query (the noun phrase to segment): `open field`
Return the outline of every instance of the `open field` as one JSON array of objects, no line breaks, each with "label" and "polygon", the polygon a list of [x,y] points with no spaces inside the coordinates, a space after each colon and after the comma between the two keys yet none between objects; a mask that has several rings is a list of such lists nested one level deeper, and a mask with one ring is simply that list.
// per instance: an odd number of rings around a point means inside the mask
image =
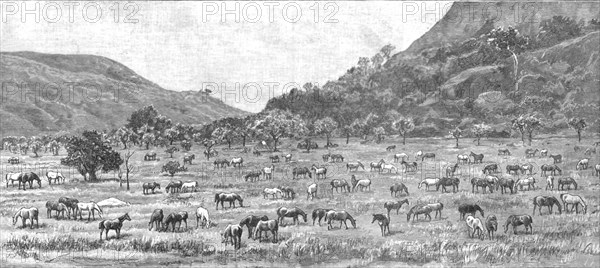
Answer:
[{"label": "open field", "polygon": [[[514,139],[487,139],[478,147],[469,139],[462,139],[459,149],[454,148],[454,141],[446,139],[408,139],[406,147],[398,140],[387,140],[381,144],[360,144],[354,137],[348,146],[341,140],[334,140],[341,145],[330,152],[344,155],[345,163],[329,164],[328,178],[319,180],[318,199],[307,200],[306,187],[317,178],[291,180],[291,169],[296,166],[324,165],[320,156],[328,151],[320,149],[305,153],[295,149],[296,140],[284,140],[277,154],[293,153],[293,163],[275,163],[276,171],[273,181],[245,182],[241,176],[248,171],[270,166],[269,152],[258,157],[240,153],[240,148],[228,150],[223,146],[216,147],[220,158],[244,157],[244,167],[240,169],[229,167],[218,171],[201,155],[204,148],[196,144],[191,148],[197,157],[193,165],[187,165],[188,171],[171,177],[160,173],[162,165],[170,159],[163,149],[156,148],[159,161],[141,161],[147,150],[140,150],[132,157],[137,167],[132,179],[130,192],[120,187],[113,173],[101,174],[102,183],[84,183],[81,175],[62,169],[67,177],[66,184],[49,186],[44,178],[42,188],[24,191],[2,184],[0,199],[0,238],[2,264],[39,264],[59,266],[72,265],[127,265],[131,264],[184,265],[203,263],[237,266],[268,266],[324,264],[330,266],[436,265],[451,266],[477,266],[481,265],[597,267],[600,262],[600,213],[594,213],[600,203],[600,179],[593,175],[593,166],[600,163],[597,153],[590,156],[590,169],[575,171],[576,162],[587,156],[573,150],[576,140],[572,138],[549,137],[534,141],[531,148],[548,149],[550,154],[561,153],[564,158],[562,177],[572,176],[579,184],[578,190],[560,191],[545,191],[546,180],[540,176],[539,165],[553,163],[551,158],[525,158],[524,150],[529,147],[506,145],[518,142]],[[505,173],[506,164],[530,162],[535,165],[536,189],[511,194],[471,192],[470,177],[481,177],[482,165],[461,165],[459,171],[461,179],[459,193],[444,193],[416,188],[423,177],[439,176],[448,164],[456,163],[456,155],[471,152],[486,154],[483,163],[499,163],[501,173],[497,176],[510,176]],[[114,239],[115,233],[111,230],[108,241],[99,241],[98,217],[95,221],[79,220],[59,220],[46,218],[45,202],[63,196],[73,197],[83,201],[99,201],[112,197],[128,202],[130,206],[104,209],[104,218],[113,219],[128,211],[132,220],[124,223],[120,239]],[[266,215],[271,219],[276,218],[276,209],[281,206],[298,207],[309,214],[308,221],[295,226],[286,218],[287,226],[280,227],[278,243],[249,241],[245,227],[240,251],[221,243],[220,232],[230,223],[237,223],[247,215]],[[505,235],[501,226],[510,214],[532,214],[532,197],[539,195],[559,196],[563,191],[582,196],[588,204],[587,214],[556,213],[533,216],[533,234],[524,234],[522,225],[517,236],[510,229]],[[392,163],[393,152],[386,152],[385,148],[392,143],[397,145],[396,153],[406,152],[414,162],[414,153],[419,150],[436,153],[436,161],[429,161],[430,171],[413,173],[381,174],[369,171],[368,163],[383,159]],[[493,214],[497,216],[500,230],[494,240],[469,238],[466,224],[459,219],[458,204],[477,203],[485,210],[485,216]],[[166,214],[186,210],[190,215],[187,229],[179,233],[148,231],[148,222],[153,209],[162,208]],[[328,230],[326,224],[313,226],[309,215],[315,208],[329,208],[348,211],[356,220],[357,228]],[[334,177],[349,180],[352,173],[360,179],[370,177],[373,182],[370,191],[351,193],[331,193],[329,183]],[[406,222],[406,213],[414,204],[442,202],[444,206],[442,217],[431,221]],[[383,202],[407,198],[411,206],[402,206],[399,215],[391,211],[390,235],[382,238],[378,224],[371,222],[373,213],[385,213]],[[40,229],[20,228],[20,222],[13,227],[11,217],[18,208],[34,206],[40,210]],[[44,155],[39,158],[21,157],[23,170],[31,170],[41,175],[48,166],[57,166],[64,151],[60,156]],[[244,208],[214,210],[214,194],[221,191],[239,193],[244,199]],[[194,193],[166,194],[164,187],[172,180],[194,180],[200,183],[199,191]],[[294,200],[263,199],[262,189],[280,185],[291,186],[298,195]],[[216,225],[208,229],[196,228],[194,211],[199,205],[207,208]],[[390,197],[389,186],[399,181],[408,186],[410,196]],[[143,195],[141,184],[153,181],[159,182],[163,188],[155,194]],[[366,171],[348,172],[344,164],[358,160],[365,164]],[[18,167],[6,165],[10,153],[1,151],[2,175]],[[505,157],[496,155],[499,148],[508,148],[513,155]],[[596,140],[583,140],[580,146],[591,147]],[[182,163],[183,152],[176,152],[174,158]],[[319,145],[324,145],[324,140],[316,140]]]}]

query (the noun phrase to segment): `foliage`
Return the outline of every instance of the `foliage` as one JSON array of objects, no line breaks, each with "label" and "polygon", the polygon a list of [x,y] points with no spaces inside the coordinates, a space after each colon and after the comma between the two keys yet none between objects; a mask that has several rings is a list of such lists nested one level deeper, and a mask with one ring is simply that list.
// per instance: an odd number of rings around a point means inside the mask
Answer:
[{"label": "foliage", "polygon": [[484,123],[480,123],[482,124],[474,124],[471,129],[471,133],[477,138],[477,145],[480,145],[480,139],[483,137],[487,136],[491,131],[491,127],[488,125]]},{"label": "foliage", "polygon": [[192,146],[192,143],[188,140],[187,139],[182,141],[181,142],[180,144],[182,148],[186,151],[190,151]]},{"label": "foliage", "polygon": [[571,118],[568,122],[569,127],[575,130],[577,130],[576,131],[578,135],[578,141],[581,142],[581,132],[585,129],[587,128],[587,124],[584,118],[580,118],[574,117],[575,118]]},{"label": "foliage", "polygon": [[515,118],[511,122],[512,128],[518,130],[521,134],[521,138],[524,143],[524,134],[527,133],[529,140],[529,145],[532,142],[533,132],[543,126],[541,120],[537,116],[532,114],[526,115],[521,115]]},{"label": "foliage", "polygon": [[175,176],[173,175],[179,172],[183,172],[187,170],[185,167],[181,166],[179,162],[175,161],[169,161],[163,165],[162,170],[163,172],[167,172],[170,176]]},{"label": "foliage", "polygon": [[327,144],[325,145],[330,145],[330,138],[333,132],[337,129],[338,125],[338,123],[330,117],[326,117],[315,121],[314,125],[315,133],[316,134],[323,134],[326,136],[327,140]]},{"label": "foliage", "polygon": [[[151,105],[142,108],[136,111],[134,111],[128,120],[126,127],[130,129],[134,132],[138,133],[145,125],[147,129],[151,129],[157,132],[162,132],[167,129],[171,127],[171,120],[165,117],[160,115],[156,109]],[[146,130],[142,132],[147,132]]]},{"label": "foliage", "polygon": [[265,113],[264,116],[255,121],[252,128],[261,136],[272,139],[274,143],[274,150],[277,150],[277,144],[280,138],[293,135],[299,132],[303,126],[303,120],[299,116],[295,115],[288,111],[284,111],[276,109],[275,110],[271,110]]},{"label": "foliage", "polygon": [[542,44],[547,47],[556,44],[565,40],[577,37],[581,35],[583,26],[581,23],[578,23],[573,19],[569,17],[558,16],[554,16],[550,19],[546,19],[541,21],[539,27],[540,31],[537,37],[538,43]]},{"label": "foliage", "polygon": [[121,156],[102,140],[102,135],[96,131],[84,131],[81,137],[72,136],[66,144],[67,156],[61,160],[61,164],[74,167],[75,167],[85,179],[87,173],[91,181],[97,180],[96,173],[97,171],[101,170],[105,172],[115,170],[117,170],[123,162]]}]

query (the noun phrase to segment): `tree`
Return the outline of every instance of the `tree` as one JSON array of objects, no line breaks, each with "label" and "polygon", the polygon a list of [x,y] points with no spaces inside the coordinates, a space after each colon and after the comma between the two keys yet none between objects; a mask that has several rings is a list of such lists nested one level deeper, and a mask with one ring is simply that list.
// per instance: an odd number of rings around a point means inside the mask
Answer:
[{"label": "tree", "polygon": [[60,161],[64,165],[77,168],[78,172],[86,178],[86,173],[89,177],[90,181],[97,181],[96,172],[100,170],[106,172],[118,169],[123,162],[123,160],[118,152],[114,151],[111,147],[102,141],[102,137],[100,133],[96,131],[84,131],[81,137],[71,137],[66,144],[67,156]]},{"label": "tree", "polygon": [[559,43],[565,40],[574,38],[580,36],[582,33],[583,24],[578,23],[573,19],[569,17],[558,16],[554,16],[550,19],[546,19],[541,21],[539,27],[540,30],[537,37],[539,44],[543,44],[545,46],[551,46],[555,44]]},{"label": "tree", "polygon": [[477,144],[479,147],[480,143],[480,139],[483,137],[487,136],[491,131],[491,127],[485,124],[486,123],[482,123],[480,124],[474,124],[471,129],[472,134],[477,138]]},{"label": "tree", "polygon": [[160,115],[156,109],[151,105],[142,108],[138,110],[134,111],[128,120],[126,127],[130,129],[135,132],[139,132],[140,128],[146,125],[152,129],[160,133],[167,129],[171,127],[171,120],[165,117]]},{"label": "tree", "polygon": [[288,111],[284,111],[277,109],[273,109],[264,114],[265,115],[255,121],[253,128],[255,130],[259,133],[264,136],[272,139],[274,144],[274,151],[277,151],[277,145],[280,138],[293,135],[301,127],[302,123],[302,119]]},{"label": "tree", "polygon": [[330,117],[326,117],[315,121],[314,125],[315,133],[318,134],[322,134],[326,135],[327,143],[326,141],[326,146],[330,146],[331,145],[330,138],[333,132],[337,129],[338,125],[336,121],[335,121]]},{"label": "tree", "polygon": [[172,145],[174,141],[175,141],[180,137],[180,133],[177,128],[176,126],[170,128],[165,131],[165,136],[169,141],[169,145]]},{"label": "tree", "polygon": [[156,139],[154,134],[152,133],[144,133],[142,137],[142,141],[145,145],[146,150],[150,149],[149,148],[149,145],[153,143],[155,140]]},{"label": "tree", "polygon": [[132,130],[124,126],[123,126],[116,131],[115,134],[118,139],[122,143],[124,147],[123,149],[127,149],[127,147],[128,143],[132,141],[135,134]]},{"label": "tree", "polygon": [[39,157],[38,152],[42,149],[42,145],[40,141],[35,140],[31,143],[30,147],[32,151],[35,155],[36,158]]},{"label": "tree", "polygon": [[581,142],[581,134],[583,130],[587,128],[587,125],[584,118],[580,118],[574,117],[575,118],[571,118],[568,122],[569,127],[570,127],[575,130],[576,130],[578,137],[578,142]]},{"label": "tree", "polygon": [[126,181],[126,187],[128,191],[130,190],[129,177],[130,173],[132,173],[135,167],[132,163],[131,165],[130,159],[135,153],[135,151],[132,151],[128,150],[121,158],[125,160],[124,161],[123,165],[119,166],[118,173],[119,180],[120,184],[120,187],[122,187],[122,179],[123,171],[125,171]]},{"label": "tree", "polygon": [[463,132],[460,128],[456,127],[456,128],[450,131],[449,133],[456,141],[456,148],[460,147],[459,146],[459,138],[462,137],[462,132]]},{"label": "tree", "polygon": [[169,162],[164,165],[163,164],[162,171],[165,172],[166,172],[171,175],[169,176],[174,176],[175,173],[180,172],[187,171],[187,168],[184,167],[179,164],[179,162],[175,161],[169,161]]},{"label": "tree", "polygon": [[400,117],[394,120],[393,120],[391,125],[393,130],[398,132],[403,138],[403,145],[407,144],[406,143],[406,137],[408,133],[412,132],[415,128],[414,120],[412,118],[408,117]]},{"label": "tree", "polygon": [[376,138],[376,143],[378,143],[378,144],[382,142],[385,134],[386,134],[385,129],[381,126],[380,126],[373,129],[373,132]]},{"label": "tree", "polygon": [[176,147],[173,146],[164,151],[170,155],[170,158],[173,158],[173,153],[177,152],[178,151],[180,150]]},{"label": "tree", "polygon": [[350,143],[349,142],[350,137],[353,133],[354,129],[353,129],[352,125],[344,125],[341,129],[342,134],[346,137],[346,144]]},{"label": "tree", "polygon": [[212,139],[204,139],[202,142],[205,148],[205,155],[208,161],[209,160],[210,160],[211,151],[212,147],[216,145],[218,143],[216,140]]},{"label": "tree", "polygon": [[231,144],[237,135],[237,133],[231,125],[227,124],[226,125],[219,127],[218,127],[213,131],[212,135],[215,139],[219,141],[223,141],[227,142],[229,150],[231,148]]},{"label": "tree", "polygon": [[186,151],[190,151],[192,146],[192,143],[188,140],[187,139],[182,141],[181,142],[180,144],[182,148]]},{"label": "tree", "polygon": [[527,133],[528,137],[529,144],[530,146],[533,138],[533,132],[538,129],[542,127],[542,123],[538,117],[534,115],[531,114],[527,115],[522,115],[512,120],[512,128],[518,130],[521,134],[521,139],[524,144],[524,134]]}]

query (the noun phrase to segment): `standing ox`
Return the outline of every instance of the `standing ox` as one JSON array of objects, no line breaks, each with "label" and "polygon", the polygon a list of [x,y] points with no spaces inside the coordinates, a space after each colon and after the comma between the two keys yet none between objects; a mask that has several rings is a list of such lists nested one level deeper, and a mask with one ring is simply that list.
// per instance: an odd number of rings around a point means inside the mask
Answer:
[{"label": "standing ox", "polygon": [[510,224],[511,225],[512,225],[513,232],[516,236],[517,233],[516,228],[521,225],[525,225],[525,232],[527,232],[528,228],[532,234],[533,233],[532,226],[533,221],[531,216],[527,215],[510,215],[507,219],[505,225],[505,229],[504,233],[507,233]]},{"label": "standing ox", "polygon": [[539,206],[539,215],[543,215],[541,210],[543,206],[549,207],[548,208],[549,214],[553,213],[552,209],[555,204],[558,208],[558,211],[560,215],[561,213],[561,205],[557,198],[550,196],[537,196],[533,198],[533,204],[534,206],[533,211],[533,215],[535,215],[535,211]]}]

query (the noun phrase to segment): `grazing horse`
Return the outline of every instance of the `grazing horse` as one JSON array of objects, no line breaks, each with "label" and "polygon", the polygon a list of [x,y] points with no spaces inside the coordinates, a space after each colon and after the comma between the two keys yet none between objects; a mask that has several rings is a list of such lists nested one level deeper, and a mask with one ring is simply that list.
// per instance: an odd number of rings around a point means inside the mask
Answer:
[{"label": "grazing horse", "polygon": [[408,206],[409,204],[409,203],[408,199],[401,200],[393,202],[385,202],[383,207],[387,210],[387,214],[389,218],[389,215],[390,211],[395,209],[397,212],[397,216],[399,212],[399,210],[405,202]]},{"label": "grazing horse", "polygon": [[187,211],[181,211],[181,212],[169,214],[165,219],[163,223],[164,229],[164,231],[168,231],[169,225],[173,226],[172,227],[172,232],[175,232],[176,224],[179,223],[178,232],[181,228],[181,222],[183,221],[185,224],[185,229],[183,230],[187,230],[187,223],[188,215]]},{"label": "grazing horse", "polygon": [[331,154],[330,156],[331,162],[342,162],[344,161],[344,157],[342,155],[338,154]]},{"label": "grazing horse", "polygon": [[312,174],[309,168],[307,167],[294,167],[294,168],[292,172],[293,177],[291,178],[295,179],[299,176],[302,175],[305,180],[307,174],[309,178],[312,178]]},{"label": "grazing horse", "polygon": [[273,178],[273,174],[275,170],[275,169],[274,165],[271,165],[271,167],[265,167],[261,170],[263,175],[263,179],[268,180],[272,180]]},{"label": "grazing horse", "polygon": [[261,216],[249,215],[240,221],[239,225],[242,227],[246,226],[248,230],[248,238],[252,238],[253,230],[257,225],[259,221],[267,221],[270,219],[265,215]]},{"label": "grazing horse", "polygon": [[340,221],[340,226],[339,228],[341,229],[343,223],[345,225],[346,229],[348,229],[347,222],[347,220],[350,220],[351,224],[352,224],[353,228],[356,228],[356,222],[354,218],[347,212],[343,210],[339,211],[331,210],[326,213],[325,219],[328,225],[328,230],[333,229],[332,222],[334,220]]},{"label": "grazing horse", "polygon": [[327,212],[332,211],[332,209],[328,209],[319,208],[315,209],[314,209],[312,213],[312,216],[313,226],[318,218],[318,225],[321,226],[321,218],[322,220],[325,216]]},{"label": "grazing horse", "polygon": [[62,180],[63,184],[65,181],[65,177],[59,172],[49,171],[47,172],[46,173],[46,177],[48,181],[48,184],[52,184],[51,183],[54,179],[54,181],[57,185]]},{"label": "grazing horse", "polygon": [[59,202],[51,201],[47,201],[45,207],[46,205],[47,211],[47,217],[51,219],[51,214],[52,210],[57,211],[56,217],[58,220],[59,215],[63,214],[62,215],[63,219],[65,216],[65,210],[67,214],[67,219],[71,218],[70,217],[70,212],[68,208],[65,204]]},{"label": "grazing horse", "polygon": [[421,160],[424,161],[424,159],[430,159],[435,160],[436,155],[434,154],[436,153],[425,153],[421,156]]},{"label": "grazing horse", "polygon": [[60,197],[58,201],[61,203],[65,204],[67,207],[72,213],[71,213],[74,217],[76,220],[76,215],[75,215],[78,208],[76,203],[80,202],[76,199],[67,197]]},{"label": "grazing horse", "polygon": [[307,222],[307,214],[299,208],[298,207],[290,208],[283,207],[279,207],[276,212],[278,216],[278,220],[280,225],[283,225],[283,222],[284,218],[288,217],[289,218],[293,218],[293,223],[297,225],[298,225],[299,221],[297,217],[302,216],[304,222]]},{"label": "grazing horse", "polygon": [[358,171],[358,169],[359,167],[365,170],[364,165],[359,161],[355,162],[357,163],[347,163],[346,166],[348,171]]},{"label": "grazing horse", "polygon": [[26,184],[27,182],[29,185],[31,190],[32,188],[33,190],[33,181],[36,181],[39,187],[41,188],[41,181],[37,174],[33,173],[34,172],[30,172],[28,173],[21,173],[19,177],[19,182],[18,189],[22,188],[21,187],[21,183],[23,186],[23,190],[25,190]]},{"label": "grazing horse", "polygon": [[469,159],[469,155],[464,154],[464,155],[459,154],[458,156],[457,154],[457,163],[460,164],[466,164],[468,163],[470,158]]},{"label": "grazing horse", "polygon": [[356,184],[353,187],[352,191],[355,192],[359,186],[362,193],[366,187],[370,192],[371,180],[369,179],[360,179],[362,180],[358,180]]},{"label": "grazing horse", "polygon": [[259,171],[252,171],[245,175],[244,176],[245,181],[249,181],[253,182],[260,179],[260,177],[262,173]]},{"label": "grazing horse", "polygon": [[150,152],[145,154],[144,159],[144,161],[151,161],[156,160],[156,156],[157,156],[156,152],[152,151]]},{"label": "grazing horse", "polygon": [[526,178],[519,178],[515,184],[515,190],[516,190],[518,186],[519,190],[523,190],[523,186],[527,186],[528,191],[533,189],[534,191],[535,189],[535,185],[536,181],[534,177],[530,177]]},{"label": "grazing horse", "polygon": [[278,155],[274,155],[276,156],[269,156],[269,158],[271,161],[271,163],[279,163],[280,161],[280,159]]},{"label": "grazing horse", "polygon": [[283,193],[280,189],[276,188],[264,188],[263,191],[263,198],[266,199],[267,199],[270,194],[271,196],[271,198],[276,199],[279,194],[282,198],[283,197]]},{"label": "grazing horse", "polygon": [[498,149],[498,155],[506,155],[510,156],[511,154],[509,150],[505,148],[503,149]]},{"label": "grazing horse", "polygon": [[294,199],[296,194],[292,187],[283,186],[279,186],[278,189],[282,191],[284,199],[285,198],[291,198],[292,200]]},{"label": "grazing horse", "polygon": [[598,165],[595,165],[594,170],[595,171],[594,174],[596,176],[600,176],[600,164],[596,164]]},{"label": "grazing horse", "polygon": [[195,154],[190,154],[192,155],[184,156],[183,161],[184,165],[187,164],[193,165],[192,164],[192,160],[196,159],[195,158]]},{"label": "grazing horse", "polygon": [[325,167],[317,167],[317,166],[313,164],[311,168],[313,170],[314,170],[316,178],[318,179],[322,178],[324,179],[326,178],[327,168]]},{"label": "grazing horse", "polygon": [[526,234],[528,228],[532,234],[533,233],[532,226],[533,221],[531,216],[529,215],[510,215],[507,219],[505,225],[505,229],[504,233],[507,233],[509,225],[512,225],[513,232],[516,236],[517,232],[516,230],[517,226],[523,225],[525,226],[525,230]]},{"label": "grazing horse", "polygon": [[439,178],[427,178],[423,180],[418,184],[418,189],[422,189],[421,188],[424,183],[426,186],[426,190],[428,191],[430,186],[435,186],[439,184],[440,180]]},{"label": "grazing horse", "polygon": [[390,173],[393,171],[391,170],[395,170],[395,173],[398,173],[398,171],[397,167],[391,164],[387,164],[383,163],[381,166],[381,172],[383,172],[387,170],[389,174]]},{"label": "grazing horse", "polygon": [[513,165],[507,165],[506,167],[506,171],[508,175],[513,174],[517,175],[521,169],[521,166],[517,164]]},{"label": "grazing horse", "polygon": [[374,169],[378,171],[379,172],[381,172],[382,168],[382,166],[385,162],[382,158],[379,162],[375,163],[376,162],[372,162],[368,165],[370,166],[370,171],[373,171]]},{"label": "grazing horse", "polygon": [[404,173],[409,172],[416,172],[417,170],[418,164],[416,162],[408,163],[403,160],[402,159],[401,165],[404,165]]},{"label": "grazing horse", "polygon": [[510,189],[511,194],[515,193],[514,192],[514,189],[515,183],[513,179],[507,178],[502,178],[498,180],[498,183],[496,183],[496,191],[500,190],[502,194],[509,191],[506,191],[506,188]]},{"label": "grazing horse", "polygon": [[576,168],[576,170],[586,170],[588,167],[589,163],[589,159],[586,158],[581,160],[577,163]]},{"label": "grazing horse", "polygon": [[390,233],[389,226],[390,221],[389,216],[388,216],[381,214],[373,214],[372,213],[373,217],[371,224],[377,220],[381,230],[382,236],[385,236],[385,231],[387,230],[388,235]]},{"label": "grazing horse", "polygon": [[581,196],[564,193],[560,195],[560,197],[563,202],[564,207],[564,211],[567,212],[568,210],[568,205],[571,205],[571,212],[572,212],[574,208],[577,214],[579,205],[581,205],[583,210],[582,210],[584,214],[587,213],[587,206],[585,202]]},{"label": "grazing horse", "polygon": [[526,157],[527,158],[529,158],[534,157],[537,152],[539,152],[539,150],[537,149],[533,150],[535,149],[528,149],[525,151]]},{"label": "grazing horse", "polygon": [[431,203],[426,205],[431,208],[433,212],[434,210],[436,213],[434,217],[435,219],[436,217],[437,219],[438,213],[441,220],[442,212],[442,211],[444,207],[443,203],[439,202],[437,203]]},{"label": "grazing horse", "polygon": [[234,167],[239,167],[240,169],[243,165],[244,160],[243,159],[242,157],[234,157],[236,158],[232,158],[231,162],[230,160],[230,165]]},{"label": "grazing horse", "polygon": [[341,188],[343,192],[344,191],[349,192],[351,191],[351,188],[347,181],[344,179],[334,179],[330,182],[332,195],[334,188],[338,193],[338,188]]},{"label": "grazing horse", "polygon": [[386,151],[390,152],[391,151],[395,150],[396,149],[396,145],[394,145],[386,147]]},{"label": "grazing horse", "polygon": [[459,164],[457,163],[451,166],[446,167],[446,177],[450,177],[454,175],[458,168]]},{"label": "grazing horse", "polygon": [[310,198],[312,201],[317,195],[317,193],[318,187],[316,183],[311,183],[307,188],[307,201]]},{"label": "grazing horse", "polygon": [[105,239],[108,240],[108,233],[110,229],[115,230],[116,234],[116,238],[119,239],[120,235],[120,231],[122,227],[124,221],[127,220],[131,221],[131,219],[128,214],[129,213],[125,213],[125,214],[115,219],[109,220],[103,220],[99,222],[100,236],[100,241],[102,238],[102,234],[104,230],[105,232]]},{"label": "grazing horse", "polygon": [[222,235],[222,243],[225,243],[226,247],[230,242],[234,247],[234,249],[238,249],[241,248],[241,238],[243,233],[243,229],[242,226],[235,224],[236,225],[229,224],[225,229],[221,235]]},{"label": "grazing horse", "polygon": [[498,226],[497,219],[495,215],[489,215],[486,219],[485,223],[485,227],[486,227],[488,233],[488,237],[491,239],[493,239],[494,233],[498,230]]},{"label": "grazing horse", "polygon": [[395,197],[399,194],[398,193],[406,192],[406,195],[409,195],[408,188],[402,183],[396,183],[390,187],[390,190],[391,196]]},{"label": "grazing horse", "polygon": [[498,165],[495,163],[491,163],[493,164],[489,164],[485,166],[484,165],[483,171],[482,169],[483,174],[490,174],[498,172]]},{"label": "grazing horse", "polygon": [[209,228],[211,224],[211,222],[208,211],[207,209],[201,206],[197,208],[195,214],[196,216],[196,220],[197,224],[196,228],[198,228],[200,222],[202,221],[205,223],[201,226],[204,228],[204,227]]},{"label": "grazing horse", "polygon": [[292,154],[285,154],[287,155],[282,155],[282,158],[283,156],[285,162],[291,162],[292,160]]},{"label": "grazing horse", "polygon": [[544,149],[540,150],[540,157],[548,156],[548,151],[547,149]]},{"label": "grazing horse", "polygon": [[328,154],[326,154],[322,155],[323,162],[328,162],[331,155],[329,152]]},{"label": "grazing horse", "polygon": [[442,177],[436,186],[436,191],[440,191],[439,190],[440,185],[442,188],[442,193],[447,192],[446,186],[452,186],[453,192],[454,193],[456,193],[459,189],[460,179],[455,177],[453,178]]},{"label": "grazing horse", "polygon": [[95,220],[95,216],[94,211],[98,212],[100,218],[102,218],[103,211],[102,210],[95,202],[92,201],[87,203],[83,203],[81,202],[77,203],[77,213],[79,216],[80,220],[82,220],[82,211],[85,210],[88,212],[88,221],[90,220],[90,216],[91,214],[93,220]]},{"label": "grazing horse", "polygon": [[572,178],[570,177],[566,177],[568,178],[560,178],[558,181],[558,190],[564,190],[564,187],[567,186],[567,190],[569,190],[571,185],[573,185],[575,190],[577,190],[578,185],[576,181]]},{"label": "grazing horse", "polygon": [[214,159],[213,165],[215,169],[223,168],[227,166],[228,168],[230,165],[230,161],[229,161],[226,159],[216,159],[215,161]]},{"label": "grazing horse", "polygon": [[480,186],[483,190],[484,195],[486,192],[486,188],[489,189],[490,193],[493,193],[493,187],[492,183],[484,178],[473,178],[471,179],[472,189],[472,193],[476,193],[475,192],[476,189],[478,193]]},{"label": "grazing horse", "polygon": [[472,215],[473,216],[475,216],[477,211],[479,211],[480,212],[482,217],[484,217],[484,211],[479,205],[475,204],[463,204],[458,207],[458,210],[460,214],[460,219],[464,219],[465,215],[468,213]]},{"label": "grazing horse", "polygon": [[163,211],[162,209],[155,209],[152,214],[148,225],[149,229],[150,232],[155,225],[157,227],[154,229],[159,231],[163,229],[161,229],[161,224],[163,220],[164,216]]},{"label": "grazing horse", "polygon": [[478,238],[482,239],[483,241],[485,234],[484,235],[485,229],[482,222],[479,218],[472,216],[468,216],[465,221],[466,221],[467,225],[467,226],[473,231],[469,232],[469,237],[473,238],[476,233],[477,233]]},{"label": "grazing horse", "polygon": [[216,205],[216,210],[218,210],[218,206],[220,202],[222,209],[224,209],[224,203],[225,201],[229,202],[229,206],[231,209],[231,207],[235,208],[235,201],[237,200],[239,203],[240,207],[243,207],[243,200],[241,196],[239,194],[235,193],[226,193],[220,192],[222,193],[217,193],[216,192],[214,201]]},{"label": "grazing horse", "polygon": [[522,164],[520,168],[521,174],[533,175],[536,173],[533,173],[534,167],[532,164],[528,163],[526,164]]},{"label": "grazing horse", "polygon": [[18,218],[21,218],[22,222],[22,228],[26,228],[26,220],[29,219],[30,221],[30,228],[33,229],[33,225],[34,219],[36,223],[36,227],[40,228],[39,227],[39,222],[38,217],[39,213],[37,208],[33,207],[29,208],[21,207],[13,216],[13,226],[16,225]]},{"label": "grazing horse", "polygon": [[20,177],[22,173],[8,173],[5,175],[6,187],[8,187],[9,181],[11,182],[11,186],[15,187],[14,186],[14,182],[20,183]]},{"label": "grazing horse", "polygon": [[149,193],[150,189],[151,190],[153,195],[156,192],[154,192],[156,188],[160,189],[160,184],[156,183],[158,182],[153,182],[151,183],[144,183],[143,186],[143,193],[144,195]]},{"label": "grazing horse", "polygon": [[406,157],[406,160],[410,159],[409,158],[407,154],[405,153],[401,153],[399,154],[395,154],[394,157],[394,162],[397,163],[401,161],[404,161]]},{"label": "grazing horse", "polygon": [[541,171],[541,176],[546,176],[548,171],[549,172],[553,173],[551,174],[555,176],[557,171],[559,175],[562,175],[562,170],[556,165],[547,165],[545,164],[540,167]]},{"label": "grazing horse", "polygon": [[555,164],[560,163],[562,163],[562,155],[559,154],[555,155],[551,155],[553,154],[549,155],[549,157],[553,159],[553,163]]},{"label": "grazing horse", "polygon": [[181,187],[181,192],[187,192],[188,190],[191,192],[195,192],[199,186],[199,183],[196,181],[189,181],[184,183],[183,183]]},{"label": "grazing horse", "polygon": [[473,163],[482,163],[483,157],[484,159],[484,154],[476,154],[471,151],[469,156],[473,157]]},{"label": "grazing horse", "polygon": [[430,221],[431,219],[430,213],[433,211],[432,207],[431,207],[426,204],[417,204],[411,208],[407,214],[407,222],[409,222],[412,214],[413,218],[413,223],[416,217],[418,221],[418,215],[423,214],[425,214],[426,218],[429,218]]},{"label": "grazing horse", "polygon": [[218,155],[218,151],[215,151],[217,150],[211,148],[210,151],[206,150],[203,153],[206,158],[213,157],[219,156]]},{"label": "grazing horse", "polygon": [[548,208],[549,214],[552,214],[553,205],[556,205],[558,208],[559,214],[561,214],[561,205],[557,198],[550,196],[537,196],[533,198],[533,206],[534,204],[533,213],[534,217],[535,215],[535,211],[539,206],[539,215],[542,215],[542,206],[547,206]]},{"label": "grazing horse", "polygon": [[[262,237],[262,233],[270,231],[272,233],[273,237],[273,242],[277,242],[279,224],[277,220],[262,220],[257,223],[257,224],[254,230],[253,236],[254,240],[258,239],[260,243]],[[267,237],[268,239],[268,234]]]},{"label": "grazing horse", "polygon": [[183,184],[183,182],[179,180],[180,181],[173,181],[169,182],[169,183],[165,188],[166,193],[172,192],[170,193],[180,192],[182,188]]}]

